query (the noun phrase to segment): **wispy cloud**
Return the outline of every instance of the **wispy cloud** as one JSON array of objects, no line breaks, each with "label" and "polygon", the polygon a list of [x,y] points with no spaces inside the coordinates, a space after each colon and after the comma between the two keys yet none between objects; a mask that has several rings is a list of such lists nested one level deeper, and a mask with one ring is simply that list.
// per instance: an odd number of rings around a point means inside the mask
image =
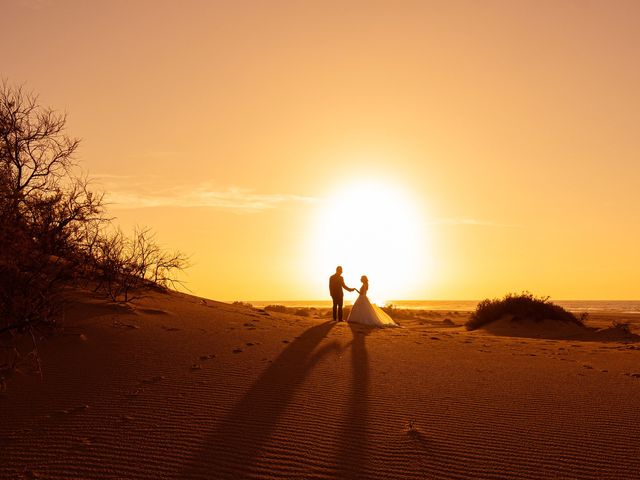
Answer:
[{"label": "wispy cloud", "polygon": [[178,157],[183,155],[187,152],[182,151],[170,150],[155,150],[153,151],[146,151],[136,155],[136,158],[154,158],[154,159]]},{"label": "wispy cloud", "polygon": [[462,218],[455,217],[453,218],[445,218],[437,219],[429,223],[432,225],[440,225],[463,226],[476,226],[499,227],[518,228],[520,225],[512,224],[508,224],[489,221],[479,219],[467,218],[462,217]]},{"label": "wispy cloud", "polygon": [[107,193],[107,200],[114,209],[123,209],[166,207],[191,208],[210,208],[229,211],[236,213],[257,213],[293,203],[308,203],[315,202],[316,198],[284,193],[258,193],[249,189],[234,187],[223,189],[217,189],[205,183],[191,185],[187,184],[164,186],[161,182],[137,179],[132,176],[98,175],[97,180],[105,189]]},{"label": "wispy cloud", "polygon": [[51,4],[51,0],[18,0],[17,4],[22,7],[27,8],[33,10],[38,10],[47,7]]}]

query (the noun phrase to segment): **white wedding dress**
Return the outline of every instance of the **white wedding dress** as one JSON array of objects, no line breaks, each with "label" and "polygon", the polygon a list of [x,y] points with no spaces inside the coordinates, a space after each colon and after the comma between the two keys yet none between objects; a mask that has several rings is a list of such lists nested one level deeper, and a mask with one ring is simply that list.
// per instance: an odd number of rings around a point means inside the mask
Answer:
[{"label": "white wedding dress", "polygon": [[360,294],[354,303],[348,318],[346,322],[356,323],[379,327],[397,327],[398,325],[394,322],[392,318],[376,305],[371,303],[366,295],[368,288],[368,286],[363,285],[360,290]]}]

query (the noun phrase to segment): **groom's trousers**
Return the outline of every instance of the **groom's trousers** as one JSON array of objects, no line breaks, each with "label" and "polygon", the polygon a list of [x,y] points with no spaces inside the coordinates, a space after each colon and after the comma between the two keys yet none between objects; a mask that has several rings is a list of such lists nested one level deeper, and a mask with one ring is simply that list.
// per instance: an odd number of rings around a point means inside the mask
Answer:
[{"label": "groom's trousers", "polygon": [[333,303],[332,310],[333,318],[334,322],[335,320],[342,321],[343,319],[343,297],[332,297]]}]

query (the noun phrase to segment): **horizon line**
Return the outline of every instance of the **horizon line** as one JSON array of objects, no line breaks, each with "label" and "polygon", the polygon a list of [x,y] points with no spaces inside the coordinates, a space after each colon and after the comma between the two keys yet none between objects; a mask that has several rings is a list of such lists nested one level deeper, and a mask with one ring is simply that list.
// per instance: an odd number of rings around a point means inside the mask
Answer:
[{"label": "horizon line", "polygon": [[[232,300],[221,300],[219,301],[231,303],[235,301],[254,302],[258,303],[273,302],[331,302],[331,298],[313,299],[304,299],[300,300],[292,299],[287,299],[249,300],[240,300],[236,298]],[[480,299],[395,299],[385,300],[388,302],[480,302],[490,297]],[[566,299],[558,298],[551,301],[562,302],[581,301],[604,302],[640,302],[640,298],[636,299],[582,299],[580,298]],[[503,298],[501,297],[491,297],[494,298]]]}]

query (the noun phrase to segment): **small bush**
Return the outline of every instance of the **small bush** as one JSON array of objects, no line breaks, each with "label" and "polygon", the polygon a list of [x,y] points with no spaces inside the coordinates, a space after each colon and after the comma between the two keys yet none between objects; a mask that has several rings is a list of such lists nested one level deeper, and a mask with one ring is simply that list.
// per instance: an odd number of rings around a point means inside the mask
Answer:
[{"label": "small bush", "polygon": [[380,308],[391,317],[394,319],[409,319],[416,318],[423,311],[417,310],[398,308],[392,304],[388,304]]},{"label": "small bush", "polygon": [[232,305],[244,307],[249,308],[253,308],[253,306],[252,304],[248,302],[238,301],[234,301],[232,304]]},{"label": "small bush", "polygon": [[626,321],[614,320],[612,323],[612,328],[617,330],[623,333],[628,335],[632,333],[631,330],[631,326],[630,322]]},{"label": "small bush", "polygon": [[584,326],[583,322],[570,312],[561,307],[549,301],[549,297],[537,297],[528,292],[524,292],[520,294],[509,293],[501,299],[486,299],[479,303],[475,311],[471,315],[465,325],[468,330],[474,330],[507,316],[511,316],[514,319],[524,319],[537,321],[548,320],[552,320],[573,323],[577,325]]},{"label": "small bush", "polygon": [[281,313],[285,313],[287,312],[287,308],[285,306],[281,305],[268,305],[264,307],[264,310],[269,311],[271,311]]},{"label": "small bush", "polygon": [[311,312],[310,309],[306,308],[299,308],[295,310],[294,315],[299,316],[307,317],[311,316]]}]

